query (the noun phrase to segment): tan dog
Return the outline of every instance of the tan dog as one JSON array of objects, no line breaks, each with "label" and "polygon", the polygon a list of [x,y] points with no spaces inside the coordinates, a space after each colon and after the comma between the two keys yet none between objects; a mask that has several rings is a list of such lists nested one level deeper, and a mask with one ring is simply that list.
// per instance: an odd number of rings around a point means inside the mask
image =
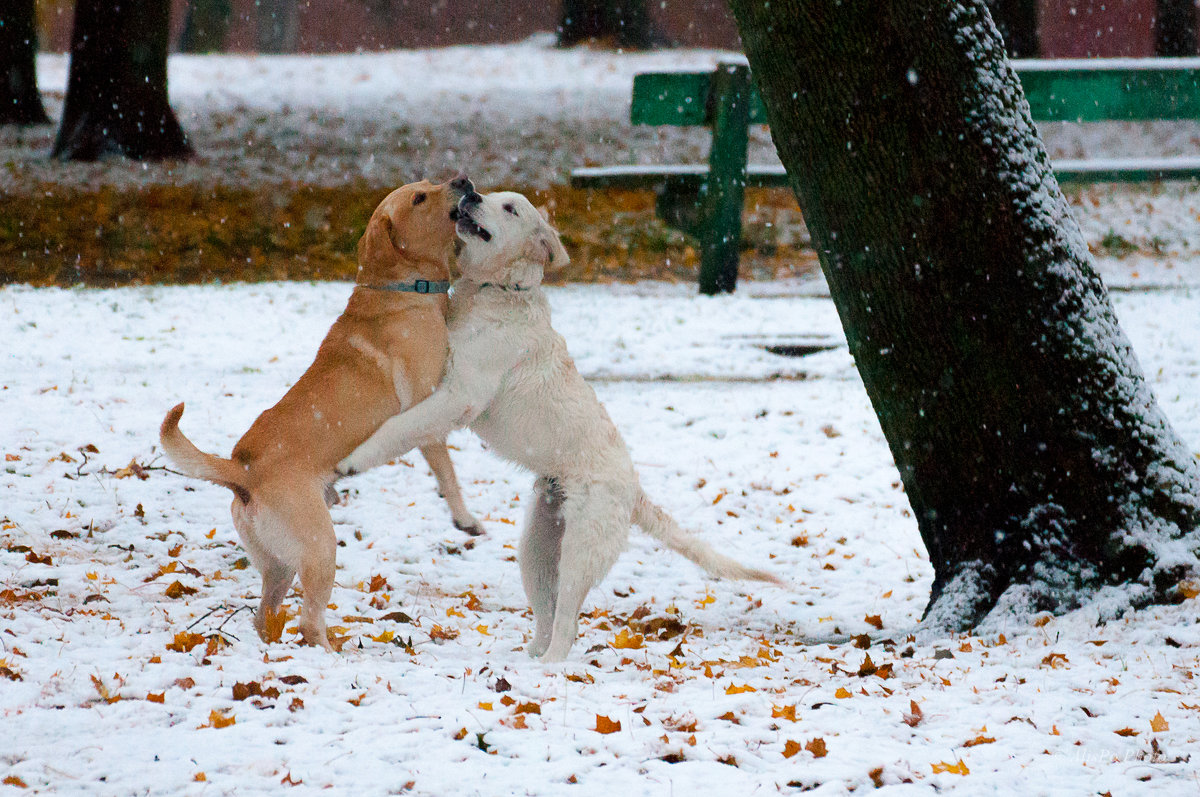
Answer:
[{"label": "tan dog", "polygon": [[436,392],[412,409],[386,422],[337,467],[342,474],[362,471],[467,424],[495,453],[537,474],[519,550],[522,578],[537,624],[529,652],[545,661],[563,660],[577,636],[577,615],[588,592],[606,575],[626,545],[631,522],[715,576],[781,583],[773,574],[741,564],[685,531],[644,493],[623,439],[595,394],[576,369],[562,337],[551,327],[549,304],[540,287],[544,268],[565,266],[568,257],[555,232],[523,195],[513,193],[467,194],[461,202],[458,232],[463,242],[458,261],[462,276],[455,286],[449,319],[450,352],[445,376]]},{"label": "tan dog", "polygon": [[[185,405],[179,404],[167,414],[160,431],[161,445],[180,471],[233,489],[232,519],[242,541],[263,578],[262,600],[254,622],[261,637],[298,572],[304,595],[299,627],[306,642],[329,649],[324,613],[334,584],[336,539],[327,504],[337,462],[370,436],[386,419],[428,397],[442,377],[447,351],[447,292],[459,198],[474,190],[469,180],[462,178],[444,184],[416,183],[394,190],[376,209],[358,246],[359,268],[356,286],[345,310],[330,329],[310,367],[276,405],[262,413],[226,459],[199,451],[177,427]],[[456,527],[473,534],[482,533],[478,521],[466,510],[443,437],[425,442],[421,449],[450,508]]]}]

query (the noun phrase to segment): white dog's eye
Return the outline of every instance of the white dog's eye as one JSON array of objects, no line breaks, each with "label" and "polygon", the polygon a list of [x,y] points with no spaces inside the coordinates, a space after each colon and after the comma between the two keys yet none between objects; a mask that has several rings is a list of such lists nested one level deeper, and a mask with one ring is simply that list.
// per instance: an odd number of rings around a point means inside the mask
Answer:
[{"label": "white dog's eye", "polygon": [[515,209],[514,205],[512,203],[508,203],[503,205],[503,210],[515,216],[519,215]]}]

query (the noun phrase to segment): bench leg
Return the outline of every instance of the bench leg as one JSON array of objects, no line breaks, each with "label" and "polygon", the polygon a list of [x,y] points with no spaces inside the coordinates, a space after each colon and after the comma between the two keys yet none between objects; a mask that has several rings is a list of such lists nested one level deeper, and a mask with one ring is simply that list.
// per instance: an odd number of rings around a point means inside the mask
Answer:
[{"label": "bench leg", "polygon": [[744,65],[721,64],[713,75],[712,95],[716,98],[713,121],[713,140],[709,158],[710,172],[704,198],[704,223],[700,233],[701,252],[700,293],[708,295],[732,291],[736,288],[746,176],[750,101],[753,92],[748,68]]}]

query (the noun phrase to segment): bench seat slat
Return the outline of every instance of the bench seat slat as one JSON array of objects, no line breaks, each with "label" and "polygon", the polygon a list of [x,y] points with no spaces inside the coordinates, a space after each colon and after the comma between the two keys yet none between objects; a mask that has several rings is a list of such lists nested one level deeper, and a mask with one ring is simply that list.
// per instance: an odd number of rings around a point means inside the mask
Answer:
[{"label": "bench seat slat", "polygon": [[[1022,83],[1034,119],[1040,121],[1074,121],[1081,122],[1110,120],[1143,121],[1166,119],[1200,119],[1200,59],[1122,59],[1110,65],[1099,59],[1088,68],[1081,68],[1074,62],[1013,61],[1013,65]],[[635,75],[631,105],[631,123],[641,125],[700,126],[711,123],[709,96],[711,72],[653,72]],[[753,91],[749,108],[751,124],[764,124],[768,121],[760,97]]]}]

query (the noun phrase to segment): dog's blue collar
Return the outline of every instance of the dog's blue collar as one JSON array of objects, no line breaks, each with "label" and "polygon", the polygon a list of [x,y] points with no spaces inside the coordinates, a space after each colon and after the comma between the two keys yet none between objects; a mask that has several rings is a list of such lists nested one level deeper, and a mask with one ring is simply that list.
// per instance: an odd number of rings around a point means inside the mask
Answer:
[{"label": "dog's blue collar", "polygon": [[371,289],[405,293],[430,294],[448,293],[451,285],[450,281],[433,281],[420,279],[412,282],[397,282],[378,285],[367,285],[361,286]]}]

